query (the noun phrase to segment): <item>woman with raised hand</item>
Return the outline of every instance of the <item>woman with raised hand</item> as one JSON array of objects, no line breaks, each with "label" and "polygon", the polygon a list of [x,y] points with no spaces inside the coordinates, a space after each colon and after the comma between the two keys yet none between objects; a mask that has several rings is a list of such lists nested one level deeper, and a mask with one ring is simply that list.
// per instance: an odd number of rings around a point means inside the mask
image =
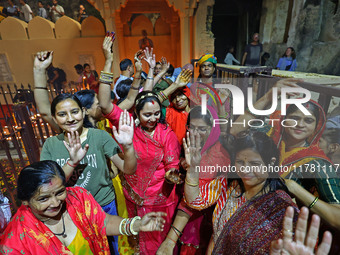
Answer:
[{"label": "woman with raised hand", "polygon": [[[53,52],[44,51],[42,52],[38,52],[35,57],[34,62],[33,75],[34,73],[34,94],[35,100],[38,110],[42,117],[51,127],[57,133],[61,132],[59,126],[55,123],[51,114],[51,104],[49,100],[49,94],[47,86],[46,73],[46,69],[51,65],[53,58]],[[75,94],[80,101],[82,105],[85,109],[84,126],[88,128],[96,127],[98,122],[103,119],[97,96],[93,90],[81,90],[75,93]]]},{"label": "woman with raised hand", "polygon": [[[217,113],[212,106],[207,106],[207,114],[202,114],[202,108],[199,106],[192,108],[187,119],[186,128],[190,133],[196,132],[200,135],[201,156],[201,160],[195,171],[199,172],[199,181],[193,185],[197,184],[197,188],[203,186],[216,178],[221,169],[227,169],[230,164],[230,157],[228,151],[219,143],[219,138],[221,133],[220,126],[213,124],[214,120],[218,118]],[[211,208],[200,212],[192,209],[185,204],[183,199],[178,207],[176,217],[166,238],[162,245],[157,252],[158,255],[172,254],[178,240],[181,244],[180,252],[185,254],[188,253],[202,253],[207,248],[209,240],[205,237],[213,232],[210,224],[212,212]],[[184,159],[181,164],[185,170],[188,166]]]},{"label": "woman with raised hand", "polygon": [[[286,179],[286,184],[290,193],[296,197],[297,201],[308,207],[314,213],[318,214],[322,219],[335,228],[340,229],[340,222],[337,220],[340,216],[340,181],[333,165],[318,145],[326,124],[326,119],[325,112],[319,104],[311,100],[309,102],[302,104],[312,115],[306,115],[293,104],[287,106],[286,115],[282,115],[280,111],[275,111],[270,117],[270,119],[275,119],[272,124],[266,124],[256,130],[264,132],[274,140],[280,153],[279,162],[286,170],[280,172],[280,176]],[[254,104],[254,108],[259,110],[268,109],[268,106],[272,104],[273,92],[271,88],[267,93]],[[278,89],[278,94],[282,88],[292,87],[299,88],[297,83],[303,81],[299,79],[282,79],[276,83],[274,87]],[[240,116],[236,121],[238,123],[243,122],[248,123],[248,121],[257,117],[247,110],[244,115]],[[233,125],[230,131],[233,136],[250,127],[239,125]],[[285,120],[285,128],[281,123]]]},{"label": "woman with raised hand", "polygon": [[120,235],[136,235],[142,231],[163,231],[166,213],[155,212],[144,215],[143,218],[137,217],[126,219],[105,213],[98,203],[88,191],[80,187],[66,187],[66,177],[62,168],[55,161],[48,160],[34,163],[24,168],[21,172],[18,179],[18,198],[22,201],[22,205],[17,212],[3,234],[0,238],[0,254],[25,254],[29,255],[46,254],[107,254],[119,254],[110,252],[107,236]]},{"label": "woman with raised hand", "polygon": [[255,132],[245,133],[236,138],[233,144],[234,150],[231,167],[228,173],[228,179],[223,175],[199,187],[199,173],[196,169],[201,160],[201,136],[196,132],[189,135],[184,145],[188,166],[185,184],[185,198],[188,205],[194,209],[201,210],[216,205],[213,216],[213,224],[214,230],[212,242],[208,254],[268,254],[271,241],[281,238],[282,222],[286,208],[291,205],[297,213],[297,207],[288,194],[283,180],[275,173],[267,170],[269,166],[278,166],[278,151],[273,141],[265,134],[261,132]]},{"label": "woman with raised hand", "polygon": [[[155,254],[159,246],[165,238],[166,234],[170,227],[172,217],[174,214],[178,200],[175,190],[175,186],[165,181],[166,172],[167,174],[178,171],[180,146],[174,133],[165,123],[165,119],[160,110],[161,106],[157,95],[150,91],[142,91],[137,97],[135,103],[135,109],[134,113],[138,121],[135,128],[133,140],[133,145],[137,155],[137,169],[135,174],[131,175],[124,174],[122,181],[123,189],[127,202],[129,216],[143,216],[146,212],[162,211],[167,213],[167,217],[165,227],[165,232],[159,233],[144,233],[139,235],[139,247],[136,247],[136,253],[138,248],[141,254]],[[108,106],[102,105],[103,112],[108,114],[104,116],[109,119],[113,126],[117,126],[119,116],[122,111],[118,106],[112,104]],[[101,103],[101,98],[107,95],[106,89],[111,87],[105,84],[101,84],[99,90],[99,98]]]},{"label": "woman with raised hand", "polygon": [[[165,100],[169,99],[170,104],[167,108],[162,107],[162,112],[166,117],[166,121],[173,130],[177,137],[180,144],[182,144],[182,139],[185,137],[187,120],[190,109],[190,89],[185,85],[190,81],[192,73],[188,68],[188,70],[184,69],[182,73],[183,82],[186,83],[184,86],[176,86],[178,82],[172,85],[164,90],[160,90],[157,94],[161,102]],[[142,58],[147,62],[149,66],[149,71],[147,80],[145,86],[145,90],[152,90],[154,80],[159,78],[159,74],[154,78],[153,73],[156,63],[154,54],[146,48],[144,51],[145,56]]]},{"label": "woman with raised hand", "polygon": [[[91,128],[84,128],[83,123],[85,114],[85,110],[76,96],[71,94],[61,94],[54,99],[51,105],[51,113],[55,122],[63,132],[56,136],[48,138],[43,145],[40,160],[54,160],[64,169],[67,181],[71,178],[73,183],[90,191],[96,200],[103,208],[105,212],[113,215],[117,214],[115,199],[115,193],[106,160],[108,158],[122,171],[127,174],[133,174],[136,169],[136,161],[135,152],[132,144],[133,130],[133,121],[126,112],[121,114],[119,120],[119,129],[113,128],[113,132],[118,143],[122,145],[124,156],[124,161],[118,156],[119,148],[114,139],[106,132],[102,130]],[[114,246],[117,253],[119,251],[115,242]]]}]

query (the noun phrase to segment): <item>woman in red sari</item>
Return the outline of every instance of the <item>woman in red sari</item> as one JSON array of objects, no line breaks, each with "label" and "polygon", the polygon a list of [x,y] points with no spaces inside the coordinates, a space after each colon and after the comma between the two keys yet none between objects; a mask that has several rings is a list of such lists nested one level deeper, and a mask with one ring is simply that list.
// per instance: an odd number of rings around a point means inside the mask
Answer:
[{"label": "woman in red sari", "polygon": [[26,254],[31,255],[58,254],[110,254],[109,243],[108,245],[107,236],[123,234],[132,235],[137,235],[139,231],[163,231],[164,224],[165,220],[161,217],[166,215],[162,212],[147,214],[143,218],[125,219],[105,213],[89,192],[80,187],[73,187],[65,188],[66,180],[64,172],[60,166],[54,161],[48,160],[34,163],[24,168],[21,172],[18,181],[18,197],[23,203],[0,238],[0,254]]},{"label": "woman in red sari", "polygon": [[[138,121],[134,131],[133,144],[135,149],[137,160],[137,169],[135,174],[129,176],[125,174],[122,180],[123,189],[126,200],[129,216],[142,216],[149,212],[162,211],[167,213],[167,218],[165,226],[165,231],[160,233],[139,234],[139,250],[142,254],[155,254],[158,248],[165,238],[166,234],[169,230],[178,201],[178,197],[175,191],[175,185],[167,182],[165,177],[178,170],[180,150],[180,145],[174,132],[167,125],[161,111],[161,104],[158,98],[158,95],[150,91],[143,91],[136,96],[135,105],[135,115]],[[108,91],[111,87],[101,82],[99,92],[99,101],[106,118],[110,121],[113,126],[118,126],[119,118],[122,111],[119,107],[106,100],[109,95]]]}]

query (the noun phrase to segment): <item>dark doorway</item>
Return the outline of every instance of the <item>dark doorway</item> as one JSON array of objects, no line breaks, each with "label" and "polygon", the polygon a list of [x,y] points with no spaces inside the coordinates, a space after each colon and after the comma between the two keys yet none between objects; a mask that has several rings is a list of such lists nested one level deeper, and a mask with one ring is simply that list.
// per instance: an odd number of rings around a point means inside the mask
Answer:
[{"label": "dark doorway", "polygon": [[245,45],[250,42],[250,39],[253,33],[260,31],[260,23],[262,4],[262,0],[216,0],[213,11],[212,31],[215,38],[215,51],[214,53],[217,58],[219,63],[223,63],[225,57],[227,53],[227,49],[228,45],[234,46],[235,48],[234,56],[241,62],[242,57]]}]

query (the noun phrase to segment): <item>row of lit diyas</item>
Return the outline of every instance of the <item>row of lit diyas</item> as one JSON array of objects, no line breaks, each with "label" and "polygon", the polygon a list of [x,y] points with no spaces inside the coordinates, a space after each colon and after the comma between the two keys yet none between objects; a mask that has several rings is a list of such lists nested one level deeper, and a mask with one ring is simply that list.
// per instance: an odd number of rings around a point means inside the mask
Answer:
[{"label": "row of lit diyas", "polygon": [[[38,118],[41,118],[41,116],[38,112],[38,114],[33,114],[35,115],[30,116],[31,120],[35,122],[34,126],[37,127],[38,127],[38,123],[36,122],[40,119]],[[43,128],[44,124],[42,121],[40,124],[41,128],[42,126]],[[48,137],[49,136],[43,135],[43,136],[46,140]],[[47,127],[51,126],[49,124],[49,123],[46,122]],[[49,135],[52,136],[54,135]]]},{"label": "row of lit diyas", "polygon": [[[35,122],[34,127],[38,127],[37,120],[42,116],[39,114],[33,114],[35,115],[30,116],[31,120]],[[10,134],[8,126],[4,126],[3,128],[3,132],[5,136],[11,135]],[[17,130],[16,131],[20,129],[20,127],[18,126],[12,126],[13,130]],[[12,136],[11,138],[10,136],[5,138],[7,141],[11,141],[12,140]],[[40,123],[40,126],[44,126],[44,123]],[[46,139],[49,137],[45,135],[43,137]],[[20,139],[23,137],[19,136],[17,137]],[[49,128],[49,123],[47,123],[46,124]]]},{"label": "row of lit diyas", "polygon": [[[4,93],[5,94],[14,94],[14,95],[22,93],[19,91],[13,91],[9,92],[5,90]],[[70,88],[71,91],[76,91],[76,89],[74,88]],[[27,90],[28,94],[29,93],[33,92],[31,90]],[[52,89],[53,92],[56,92],[56,89]],[[51,92],[51,89],[48,89],[48,92]],[[64,92],[64,89],[61,89],[61,92]],[[69,90],[65,90],[66,92]]]}]

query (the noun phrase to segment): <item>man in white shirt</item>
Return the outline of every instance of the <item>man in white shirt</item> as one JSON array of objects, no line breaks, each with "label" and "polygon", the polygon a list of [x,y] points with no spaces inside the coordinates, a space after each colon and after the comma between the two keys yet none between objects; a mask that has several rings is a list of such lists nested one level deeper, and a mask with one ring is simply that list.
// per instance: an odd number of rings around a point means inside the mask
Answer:
[{"label": "man in white shirt", "polygon": [[51,7],[51,11],[52,21],[55,22],[61,17],[64,16],[64,10],[62,6],[58,5],[58,1],[57,0],[53,0],[53,6]]},{"label": "man in white shirt", "polygon": [[24,16],[24,21],[28,23],[33,17],[32,16],[33,13],[30,7],[26,2],[26,0],[20,0],[20,5],[21,3],[22,7],[20,11]]},{"label": "man in white shirt", "polygon": [[130,79],[133,80],[132,75],[133,77],[134,71],[134,66],[131,60],[129,59],[125,59],[120,62],[120,66],[121,74],[115,84],[114,87],[113,91],[117,99],[120,99],[116,92],[116,87],[119,83],[121,81],[126,79]]}]

